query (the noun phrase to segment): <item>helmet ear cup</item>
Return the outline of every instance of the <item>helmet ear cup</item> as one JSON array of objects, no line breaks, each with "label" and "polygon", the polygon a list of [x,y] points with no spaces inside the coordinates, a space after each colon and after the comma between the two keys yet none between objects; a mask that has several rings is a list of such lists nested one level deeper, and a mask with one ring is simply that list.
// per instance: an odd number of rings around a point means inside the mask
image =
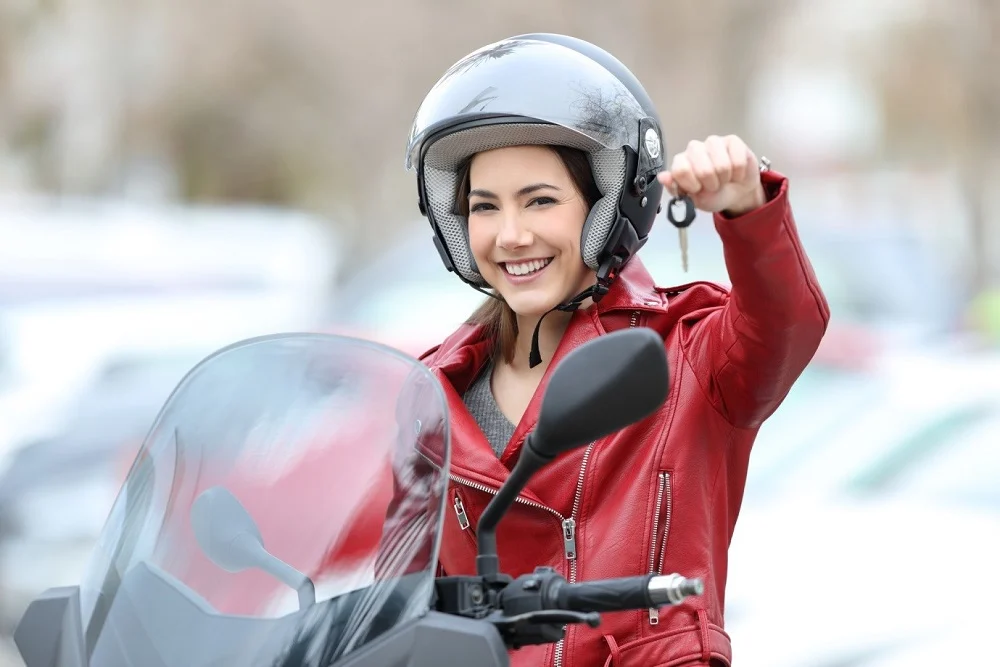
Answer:
[{"label": "helmet ear cup", "polygon": [[597,270],[610,251],[608,244],[620,216],[620,203],[626,192],[629,173],[634,173],[635,165],[628,164],[632,156],[627,147],[617,151],[602,151],[589,154],[591,166],[595,182],[604,196],[598,200],[592,208],[584,225],[581,238],[581,255],[584,262],[589,268]]},{"label": "helmet ear cup", "polygon": [[[581,255],[586,254],[584,250],[587,246],[590,239],[594,232],[595,222],[605,214],[598,210],[603,198],[592,206],[583,225],[580,241],[580,249]],[[585,259],[585,263],[590,266]],[[592,266],[589,268],[596,268]]]}]

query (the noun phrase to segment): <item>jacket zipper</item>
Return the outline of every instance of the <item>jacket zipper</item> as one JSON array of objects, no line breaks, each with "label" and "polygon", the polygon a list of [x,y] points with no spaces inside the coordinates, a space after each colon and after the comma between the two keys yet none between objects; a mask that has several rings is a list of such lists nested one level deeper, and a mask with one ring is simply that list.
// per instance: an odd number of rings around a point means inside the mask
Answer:
[{"label": "jacket zipper", "polygon": [[[670,472],[663,471],[659,473],[649,560],[649,573],[658,575],[662,573],[668,536],[670,528],[672,510],[671,481]],[[650,607],[649,612],[649,625],[657,625],[659,621],[659,612],[658,608]],[[663,516],[662,540],[660,538],[660,522],[661,512]],[[659,558],[657,561],[657,549],[659,545]]]},{"label": "jacket zipper", "polygon": [[[526,499],[520,496],[516,497],[514,502],[548,512],[557,518],[560,522],[564,548],[564,555],[569,564],[569,579],[571,583],[575,582],[577,549],[576,540],[576,518],[582,498],[583,485],[586,471],[593,448],[595,443],[591,443],[584,452],[575,492],[571,516],[567,518],[557,511],[544,505]],[[466,530],[470,528],[471,524],[460,496],[456,492],[453,505],[461,529]],[[497,495],[497,490],[485,485],[454,475],[449,475],[453,481],[464,486],[492,495]]]},{"label": "jacket zipper", "polygon": [[[568,582],[576,583],[577,571],[576,519],[581,504],[585,475],[593,448],[596,443],[591,443],[584,452],[579,473],[570,517],[564,517],[560,512],[541,504],[525,499],[520,496],[516,497],[514,502],[548,512],[557,518],[560,522],[565,557],[568,563]],[[470,528],[470,520],[460,497],[456,492],[454,502],[454,508],[462,531]],[[454,475],[449,476],[456,483],[496,496],[497,490],[482,484]],[[561,667],[564,653],[564,640],[560,640],[555,647],[554,667]]]},{"label": "jacket zipper", "polygon": [[460,528],[464,531],[470,527],[470,523],[461,498],[457,492],[454,494],[454,507],[458,520]]},{"label": "jacket zipper", "polygon": [[662,473],[665,483],[665,514],[663,530],[663,535],[660,544],[660,551],[657,569],[656,573],[661,576],[664,572],[664,566],[667,543],[670,532],[672,509],[671,474],[668,472]]},{"label": "jacket zipper", "polygon": [[[571,519],[577,515],[582,496],[584,473],[594,443],[590,444],[585,452],[580,474],[578,478],[577,488],[575,493]],[[564,658],[565,646],[565,637],[559,640],[554,649],[553,667],[562,667]],[[577,573],[577,568],[574,554],[574,560],[570,561],[570,572],[569,583],[576,583]],[[632,312],[630,319],[630,328],[635,328],[638,324],[641,312],[637,310]],[[575,529],[575,519],[572,524]]]}]

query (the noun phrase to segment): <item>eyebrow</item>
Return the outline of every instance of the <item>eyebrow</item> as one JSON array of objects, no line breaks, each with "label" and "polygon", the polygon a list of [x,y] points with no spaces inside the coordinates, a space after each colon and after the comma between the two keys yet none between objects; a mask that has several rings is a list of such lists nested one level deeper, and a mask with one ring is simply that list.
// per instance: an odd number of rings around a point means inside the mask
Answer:
[{"label": "eyebrow", "polygon": [[[516,196],[519,198],[543,189],[548,189],[560,191],[559,187],[549,184],[540,182],[528,185],[517,191]],[[483,189],[474,189],[469,192],[468,198],[475,196],[491,199],[498,199],[499,197],[493,192]]]}]

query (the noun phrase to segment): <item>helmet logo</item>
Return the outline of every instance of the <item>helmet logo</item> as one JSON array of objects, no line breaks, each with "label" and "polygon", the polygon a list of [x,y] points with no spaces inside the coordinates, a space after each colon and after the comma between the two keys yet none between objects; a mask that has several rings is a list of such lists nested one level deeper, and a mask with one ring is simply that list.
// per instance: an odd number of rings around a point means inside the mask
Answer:
[{"label": "helmet logo", "polygon": [[647,128],[644,138],[644,146],[647,153],[651,158],[655,159],[659,158],[661,151],[660,139],[656,131],[652,128]]}]

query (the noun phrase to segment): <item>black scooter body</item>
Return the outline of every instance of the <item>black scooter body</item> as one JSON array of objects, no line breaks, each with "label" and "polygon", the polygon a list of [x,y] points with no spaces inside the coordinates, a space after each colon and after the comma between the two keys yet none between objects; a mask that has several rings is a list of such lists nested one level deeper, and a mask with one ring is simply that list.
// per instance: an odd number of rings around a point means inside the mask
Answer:
[{"label": "black scooter body", "polygon": [[[503,641],[494,624],[433,611],[420,618],[397,627],[371,642],[362,649],[334,663],[338,667],[439,667],[443,665],[475,664],[484,667],[508,667],[509,658]],[[88,667],[79,610],[79,588],[74,586],[51,589],[31,603],[17,628],[14,639],[27,667]],[[190,667],[226,665],[225,658],[202,643],[178,644],[170,664],[184,664]],[[122,641],[101,656],[100,667],[135,667],[139,664]],[[163,667],[147,664],[152,653],[143,653],[141,667]],[[136,635],[131,635],[128,643],[135,647]],[[216,636],[220,643],[227,640],[223,633]],[[469,662],[471,656],[475,656],[474,664]]]}]

